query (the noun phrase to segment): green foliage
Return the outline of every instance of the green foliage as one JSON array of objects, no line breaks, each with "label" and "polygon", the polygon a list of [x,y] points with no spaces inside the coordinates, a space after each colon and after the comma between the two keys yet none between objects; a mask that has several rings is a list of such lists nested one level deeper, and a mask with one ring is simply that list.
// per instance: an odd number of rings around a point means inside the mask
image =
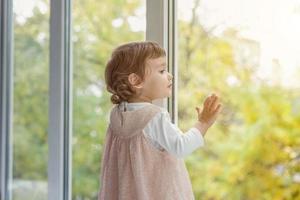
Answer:
[{"label": "green foliage", "polygon": [[[221,98],[224,108],[215,126],[211,128],[206,136],[206,146],[187,157],[186,161],[192,181],[196,199],[275,199],[300,199],[299,181],[295,181],[295,176],[299,175],[300,141],[300,113],[296,106],[300,99],[300,91],[295,89],[288,89],[277,86],[270,86],[262,81],[256,80],[255,73],[255,66],[243,65],[234,61],[235,54],[232,43],[226,37],[218,38],[206,33],[200,24],[192,25],[180,20],[178,32],[182,34],[179,40],[180,59],[179,68],[179,93],[178,97],[179,109],[179,125],[181,129],[186,130],[197,121],[195,107],[201,105],[205,97],[214,90]],[[229,84],[227,80],[231,76],[236,78],[235,84]],[[193,31],[193,35],[197,35],[200,39],[190,39],[190,35],[185,34]],[[244,57],[243,59],[251,63],[252,57]]]},{"label": "green foliage", "polygon": [[[48,83],[49,59],[48,54],[49,42],[49,29],[48,25],[49,15],[44,15],[36,7],[33,11],[34,17],[28,18],[24,24],[15,23],[14,30],[14,101],[13,105],[14,109],[13,118],[13,176],[15,179],[36,180],[45,180],[47,176],[48,150],[47,139],[48,117]],[[43,35],[44,39],[38,39]],[[15,19],[18,17],[15,15]]]}]

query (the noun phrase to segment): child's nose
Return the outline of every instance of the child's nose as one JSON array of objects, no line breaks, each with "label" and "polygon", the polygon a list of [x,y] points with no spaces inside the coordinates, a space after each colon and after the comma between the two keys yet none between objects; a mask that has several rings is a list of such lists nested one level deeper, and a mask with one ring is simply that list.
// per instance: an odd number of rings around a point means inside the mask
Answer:
[{"label": "child's nose", "polygon": [[169,75],[168,77],[170,80],[173,79],[172,73],[171,75],[169,72],[168,76]]}]

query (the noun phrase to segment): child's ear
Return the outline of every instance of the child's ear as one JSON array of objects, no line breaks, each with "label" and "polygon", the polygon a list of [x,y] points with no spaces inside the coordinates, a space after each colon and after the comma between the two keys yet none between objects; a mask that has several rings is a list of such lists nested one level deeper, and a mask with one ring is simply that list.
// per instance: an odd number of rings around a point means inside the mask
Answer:
[{"label": "child's ear", "polygon": [[137,74],[133,73],[132,73],[128,76],[128,80],[131,85],[135,88],[139,89],[142,88],[142,83],[141,79]]}]

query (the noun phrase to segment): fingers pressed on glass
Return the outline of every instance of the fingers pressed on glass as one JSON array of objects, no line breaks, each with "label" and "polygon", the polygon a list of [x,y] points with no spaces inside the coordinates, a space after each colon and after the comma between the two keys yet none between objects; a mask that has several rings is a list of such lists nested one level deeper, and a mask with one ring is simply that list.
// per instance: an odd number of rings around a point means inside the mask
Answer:
[{"label": "fingers pressed on glass", "polygon": [[209,110],[213,111],[215,108],[218,102],[218,99],[217,98],[213,98],[213,99],[210,105]]},{"label": "fingers pressed on glass", "polygon": [[204,105],[207,106],[208,106],[210,101],[210,97],[207,97],[205,100]]},{"label": "fingers pressed on glass", "polygon": [[214,112],[216,113],[220,111],[222,105],[220,104],[218,104]]},{"label": "fingers pressed on glass", "polygon": [[207,106],[210,110],[210,108],[213,102],[214,98],[211,96],[207,98],[209,98],[208,104],[207,102]]}]

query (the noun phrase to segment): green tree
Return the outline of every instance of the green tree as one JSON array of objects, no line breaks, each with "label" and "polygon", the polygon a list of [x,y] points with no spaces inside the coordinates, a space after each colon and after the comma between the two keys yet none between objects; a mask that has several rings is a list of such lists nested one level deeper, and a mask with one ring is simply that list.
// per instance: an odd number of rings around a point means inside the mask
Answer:
[{"label": "green tree", "polygon": [[[244,43],[255,51],[257,46],[251,41],[243,41],[235,35],[236,30],[228,30],[221,36],[217,37],[212,34],[213,30],[206,30],[202,25],[196,11],[200,1],[196,1],[192,10],[192,17],[190,21],[179,21],[179,93],[178,97],[179,117],[179,126],[184,130],[188,129],[196,120],[195,106],[199,105],[210,92],[216,91],[221,97],[224,108],[218,122],[209,132],[206,137],[206,146],[190,156],[186,160],[191,177],[195,194],[197,199],[300,199],[299,181],[294,180],[299,173],[300,113],[294,105],[300,98],[300,90],[283,88],[279,85],[271,86],[262,81],[257,80],[255,73],[254,57],[245,56],[240,52],[240,62],[236,58],[235,42]],[[234,78],[234,84],[228,84],[228,77]]]}]

